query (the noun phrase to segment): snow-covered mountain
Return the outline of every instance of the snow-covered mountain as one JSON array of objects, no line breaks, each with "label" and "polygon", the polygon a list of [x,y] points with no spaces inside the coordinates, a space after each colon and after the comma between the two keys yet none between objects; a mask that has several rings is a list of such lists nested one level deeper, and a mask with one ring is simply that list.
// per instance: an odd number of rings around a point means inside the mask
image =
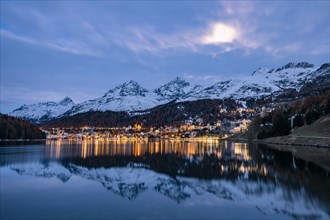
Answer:
[{"label": "snow-covered mountain", "polygon": [[166,103],[177,99],[181,99],[189,93],[194,88],[190,88],[190,83],[178,77],[166,84],[152,91],[146,89],[141,86],[135,81],[132,80],[116,87],[108,91],[103,97],[91,100],[86,101],[82,103],[75,105],[71,110],[66,113],[66,115],[73,115],[79,113],[91,111],[104,111],[108,110],[117,111],[139,111],[154,107],[158,105]]},{"label": "snow-covered mountain", "polygon": [[108,91],[105,95],[100,98],[95,99],[86,101],[82,103],[76,105],[65,114],[68,115],[73,115],[79,113],[91,111],[104,111],[108,110],[117,111],[133,111],[142,110],[153,107],[161,103],[156,99],[156,95],[148,90],[139,85],[136,81],[131,80]]},{"label": "snow-covered mountain", "polygon": [[167,101],[171,101],[177,99],[179,99],[185,96],[190,89],[191,91],[190,84],[190,83],[178,77],[168,83],[154,90],[154,91],[157,95],[157,100],[161,101],[165,100]]},{"label": "snow-covered mountain", "polygon": [[244,77],[236,78],[224,81],[218,82],[210,86],[205,87],[198,85],[192,85],[188,82],[178,77],[162,86],[153,90],[149,90],[144,88],[134,81],[129,81],[110,90],[102,97],[87,101],[74,105],[68,97],[64,103],[46,102],[33,105],[24,105],[9,114],[29,120],[33,122],[40,122],[57,117],[74,115],[80,113],[91,111],[104,111],[108,110],[117,111],[142,111],[174,100],[178,102],[205,99],[212,99],[233,98],[239,100],[250,98],[258,98],[272,95],[275,96],[288,89],[298,91],[308,83],[316,79],[324,80],[330,77],[330,64],[326,63],[319,67],[313,65],[305,62],[295,63],[291,62],[277,69],[259,68],[251,74]]},{"label": "snow-covered mountain", "polygon": [[317,201],[314,201],[309,195],[304,188],[295,188],[283,186],[280,182],[263,181],[250,179],[248,173],[244,174],[243,178],[239,178],[234,181],[223,179],[206,180],[177,176],[174,178],[161,173],[158,173],[146,168],[119,167],[107,168],[88,168],[76,165],[71,163],[64,166],[58,163],[52,162],[46,165],[38,162],[24,164],[15,164],[9,165],[10,169],[21,175],[25,175],[34,176],[40,178],[50,178],[55,177],[64,183],[70,181],[71,177],[76,176],[88,180],[98,182],[109,191],[126,199],[133,200],[145,192],[149,192],[159,194],[172,200],[178,203],[186,203],[200,201],[204,198],[217,202],[232,204],[238,203],[245,204],[250,204],[266,215],[278,213],[299,218],[327,218],[328,214],[320,208]]},{"label": "snow-covered mountain", "polygon": [[304,62],[299,63],[289,63],[277,69],[259,68],[250,75],[247,76],[220,82],[201,90],[197,90],[196,92],[189,96],[184,97],[184,100],[192,100],[205,98],[209,98],[213,99],[218,98],[232,98],[236,99],[249,98],[259,98],[263,96],[268,96],[285,89],[294,89],[298,91],[308,82],[312,80],[318,76],[327,74],[330,78],[330,67],[324,64],[323,68],[315,68],[314,65]]},{"label": "snow-covered mountain", "polygon": [[8,114],[13,116],[28,120],[34,123],[39,123],[45,121],[47,121],[51,119],[59,116],[63,114],[72,108],[74,105],[73,101],[70,98],[66,97],[64,98],[58,102],[51,101],[28,105],[24,105]]}]

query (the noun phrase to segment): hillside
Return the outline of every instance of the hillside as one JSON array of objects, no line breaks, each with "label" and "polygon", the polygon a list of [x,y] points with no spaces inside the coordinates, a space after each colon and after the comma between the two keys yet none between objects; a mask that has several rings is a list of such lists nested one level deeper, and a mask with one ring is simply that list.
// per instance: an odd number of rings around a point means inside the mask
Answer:
[{"label": "hillside", "polygon": [[2,114],[0,114],[0,139],[41,139],[45,138],[45,137],[42,131],[36,126],[32,124],[27,121],[14,117]]},{"label": "hillside", "polygon": [[64,98],[58,102],[49,101],[45,102],[38,103],[30,105],[24,105],[10,113],[8,113],[12,116],[21,118],[21,119],[30,121],[32,123],[38,123],[48,121],[59,116],[63,114],[72,108],[74,105],[73,101],[70,98],[66,97]]},{"label": "hillside", "polygon": [[145,127],[148,127],[180,124],[184,121],[189,121],[190,124],[197,124],[201,123],[206,124],[211,123],[215,123],[219,120],[228,119],[234,119],[238,117],[236,113],[237,108],[242,106],[233,99],[226,99],[222,100],[218,99],[205,99],[203,100],[189,101],[177,103],[178,102],[172,102],[149,109],[145,111],[141,111],[130,114],[126,112],[121,112],[107,111],[103,112],[99,111],[92,111],[71,116],[65,116],[55,119],[43,124],[43,127],[80,127],[84,126],[107,127],[114,127],[127,126],[136,124],[141,124]]},{"label": "hillside", "polygon": [[153,90],[148,89],[141,86],[136,82],[131,80],[115,87],[107,91],[102,97],[93,99],[76,104],[74,104],[70,98],[66,98],[58,103],[54,102],[46,102],[29,105],[24,105],[8,114],[37,123],[44,123],[48,121],[66,116],[71,116],[92,111],[100,111],[129,112],[131,113],[143,111],[171,102],[181,103],[184,102],[209,99],[234,99],[243,103],[253,100],[265,100],[286,101],[314,94],[325,93],[330,87],[330,64],[326,63],[318,67],[305,62],[295,63],[291,62],[283,66],[275,69],[259,68],[251,74],[247,74],[243,77],[231,79],[213,83],[209,86],[194,85],[178,77],[171,81]]},{"label": "hillside", "polygon": [[330,138],[330,114],[327,115],[323,117],[322,117],[310,125],[306,125],[302,127],[298,128],[291,134],[292,136],[305,137],[325,137]]},{"label": "hillside", "polygon": [[271,144],[294,145],[311,146],[326,147],[330,147],[330,113],[320,118],[310,125],[305,125],[297,129],[288,136],[284,136],[269,138],[262,141],[263,142]]}]

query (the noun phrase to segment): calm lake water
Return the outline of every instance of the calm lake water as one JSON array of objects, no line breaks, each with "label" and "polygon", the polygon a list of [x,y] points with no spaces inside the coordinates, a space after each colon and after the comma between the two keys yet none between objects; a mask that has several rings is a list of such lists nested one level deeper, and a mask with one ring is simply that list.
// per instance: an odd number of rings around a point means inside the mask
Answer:
[{"label": "calm lake water", "polygon": [[83,141],[79,142],[61,141],[50,141],[37,145],[20,145],[0,146],[0,193],[0,219],[292,219],[330,219],[330,172],[312,163],[293,157],[291,153],[279,152],[260,145],[213,140],[189,141],[174,140],[134,141],[114,140],[112,141]]}]

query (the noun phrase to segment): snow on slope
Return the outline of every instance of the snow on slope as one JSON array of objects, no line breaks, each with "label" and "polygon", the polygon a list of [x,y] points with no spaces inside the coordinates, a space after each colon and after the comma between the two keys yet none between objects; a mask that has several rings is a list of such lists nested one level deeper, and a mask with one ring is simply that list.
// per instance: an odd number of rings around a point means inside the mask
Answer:
[{"label": "snow on slope", "polygon": [[230,97],[230,96],[240,84],[241,80],[228,80],[226,81],[222,81],[215,84],[211,86],[205,88],[201,87],[197,87],[195,91],[190,92],[187,96],[183,97],[183,99],[181,100],[188,101],[200,99],[207,99],[205,98],[212,99],[217,99],[221,98]]},{"label": "snow on slope", "polygon": [[73,115],[79,113],[91,111],[104,111],[108,110],[117,111],[138,111],[143,110],[157,106],[179,98],[185,95],[190,88],[189,86],[190,84],[182,79],[177,77],[177,78],[153,91],[149,91],[141,86],[136,82],[132,80],[114,88],[108,91],[104,96],[100,98],[87,101],[74,106],[71,110],[66,113],[66,115]]},{"label": "snow on slope", "polygon": [[49,120],[49,119],[57,117],[61,115],[71,109],[74,105],[73,101],[70,98],[66,97],[65,98],[59,101],[60,102],[55,102],[51,101],[28,105],[24,105],[8,114],[10,115],[31,121],[31,122],[38,123]]},{"label": "snow on slope", "polygon": [[178,77],[166,84],[152,91],[148,90],[144,88],[134,81],[130,81],[116,87],[108,91],[103,97],[91,100],[75,105],[69,99],[68,104],[64,105],[60,103],[50,102],[41,103],[27,106],[25,105],[13,111],[11,115],[27,119],[33,122],[39,122],[48,120],[63,115],[71,115],[91,111],[104,111],[108,110],[117,111],[139,111],[148,109],[174,100],[179,101],[189,101],[201,99],[212,99],[233,98],[238,100],[246,98],[258,98],[265,96],[274,95],[286,89],[294,89],[298,91],[308,82],[322,75],[330,75],[330,64],[324,64],[318,68],[311,64],[304,62],[299,63],[289,63],[279,68],[275,69],[259,68],[250,75],[234,79],[218,82],[211,86],[205,87],[198,85],[192,85],[188,82]]},{"label": "snow on slope", "polygon": [[186,95],[187,90],[189,90],[190,83],[178,77],[168,83],[154,90],[154,92],[158,95],[157,100],[161,101],[164,100],[169,101],[173,100],[178,99]]},{"label": "snow on slope", "polygon": [[108,110],[117,111],[133,111],[142,110],[153,107],[159,104],[160,102],[156,100],[156,95],[148,90],[142,87],[135,81],[131,80],[132,81],[127,82],[108,91],[103,97],[83,102],[74,106],[71,110],[66,113],[66,115],[73,115],[79,113],[91,111],[104,111]]},{"label": "snow on slope", "polygon": [[142,193],[149,190],[159,193],[179,203],[185,202],[190,200],[195,201],[200,201],[205,195],[208,200],[220,201],[231,203],[240,203],[252,205],[265,214],[281,213],[290,216],[297,216],[297,218],[322,218],[326,219],[328,216],[318,205],[317,201],[312,200],[303,188],[293,188],[282,186],[280,182],[275,183],[249,179],[248,175],[241,179],[240,178],[233,181],[223,179],[217,180],[206,180],[176,176],[175,178],[144,168],[121,167],[107,168],[87,168],[73,164],[69,164],[65,167],[57,163],[51,162],[46,166],[40,163],[20,164],[15,164],[8,166],[13,170],[20,174],[46,178],[57,177],[63,182],[69,181],[72,176],[76,176],[101,183],[106,189],[126,199],[132,200],[138,197]]},{"label": "snow on slope", "polygon": [[307,82],[319,75],[329,71],[329,69],[321,71],[314,67],[314,65],[304,62],[300,63],[289,63],[282,67],[275,70],[275,69],[260,68],[255,71],[249,76],[219,82],[214,85],[198,91],[189,96],[182,98],[185,100],[192,100],[204,98],[233,98],[238,99],[250,97],[255,98],[271,95],[273,93],[284,89],[291,88],[298,90]]}]

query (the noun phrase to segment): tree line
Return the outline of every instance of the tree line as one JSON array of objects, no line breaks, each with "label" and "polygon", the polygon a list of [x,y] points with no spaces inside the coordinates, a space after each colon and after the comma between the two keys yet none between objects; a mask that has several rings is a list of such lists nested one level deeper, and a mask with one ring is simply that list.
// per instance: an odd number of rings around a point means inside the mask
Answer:
[{"label": "tree line", "polygon": [[222,113],[220,106],[228,111],[233,111],[240,107],[239,103],[232,99],[216,99],[214,100],[208,99],[203,100],[189,101],[178,103],[174,101],[145,111],[135,112],[139,114],[131,114],[127,112],[121,112],[107,111],[103,112],[99,111],[92,111],[71,116],[63,117],[59,119],[55,119],[44,124],[42,126],[46,128],[57,127],[72,127],[76,128],[85,126],[106,127],[116,127],[127,126],[137,124],[143,125],[143,127],[148,127],[175,126],[180,124],[184,121],[196,117],[202,119],[204,124],[213,123],[220,119],[228,118],[229,119],[234,119],[237,115],[230,115],[226,113]]},{"label": "tree line", "polygon": [[25,120],[3,114],[0,114],[0,139],[41,139],[45,138],[45,134],[36,126]]},{"label": "tree line", "polygon": [[309,125],[311,124],[321,117],[325,115],[330,114],[330,91],[326,93],[321,95],[312,95],[300,100],[293,102],[284,104],[279,106],[273,111],[266,115],[262,117],[256,117],[249,127],[250,136],[251,135],[255,136],[251,138],[263,139],[270,137],[281,136],[288,135],[292,129],[305,125]]}]

